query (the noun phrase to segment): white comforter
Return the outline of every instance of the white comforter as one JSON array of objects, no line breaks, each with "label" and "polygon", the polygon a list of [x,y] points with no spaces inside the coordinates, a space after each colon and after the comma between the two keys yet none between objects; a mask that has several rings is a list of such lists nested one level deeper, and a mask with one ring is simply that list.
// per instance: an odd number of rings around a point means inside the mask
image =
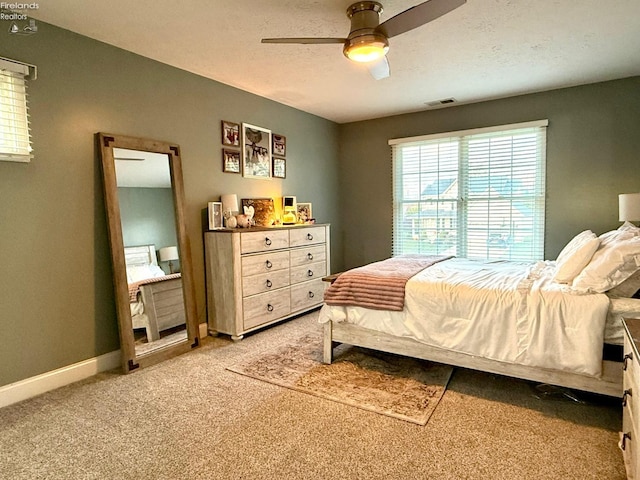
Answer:
[{"label": "white comforter", "polygon": [[605,294],[579,295],[552,281],[555,268],[553,262],[539,262],[532,264],[505,262],[483,262],[454,258],[429,267],[410,279],[406,285],[404,310],[400,312],[378,311],[356,307],[322,306],[319,322],[344,321],[398,336],[407,336],[429,345],[501,361],[596,376],[601,375],[603,338],[609,300]]}]

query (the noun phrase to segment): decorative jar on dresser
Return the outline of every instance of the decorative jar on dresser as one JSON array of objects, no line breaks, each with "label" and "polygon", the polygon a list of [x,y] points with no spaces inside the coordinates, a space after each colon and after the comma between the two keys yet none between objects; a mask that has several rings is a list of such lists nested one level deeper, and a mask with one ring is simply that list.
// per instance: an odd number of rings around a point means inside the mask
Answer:
[{"label": "decorative jar on dresser", "polygon": [[298,226],[268,227],[253,227],[249,229],[224,229],[205,232],[205,263],[207,286],[208,325],[211,334],[223,333],[229,334],[233,340],[240,340],[246,333],[311,310],[322,304],[325,285],[321,278],[330,273],[330,226],[326,224],[307,224]]},{"label": "decorative jar on dresser", "polygon": [[623,427],[620,444],[623,454],[628,479],[640,479],[640,436],[640,358],[638,354],[640,343],[640,319],[630,319],[626,318],[623,320],[625,335],[624,339],[623,380]]}]

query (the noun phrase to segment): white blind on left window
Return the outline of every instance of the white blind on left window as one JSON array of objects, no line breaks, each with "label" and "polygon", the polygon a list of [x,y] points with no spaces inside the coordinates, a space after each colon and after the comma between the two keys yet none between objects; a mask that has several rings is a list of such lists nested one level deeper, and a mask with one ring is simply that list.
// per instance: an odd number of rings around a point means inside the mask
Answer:
[{"label": "white blind on left window", "polygon": [[27,66],[0,59],[0,160],[20,162],[29,162],[32,157],[32,150],[30,138],[26,86],[26,78],[29,72]]}]

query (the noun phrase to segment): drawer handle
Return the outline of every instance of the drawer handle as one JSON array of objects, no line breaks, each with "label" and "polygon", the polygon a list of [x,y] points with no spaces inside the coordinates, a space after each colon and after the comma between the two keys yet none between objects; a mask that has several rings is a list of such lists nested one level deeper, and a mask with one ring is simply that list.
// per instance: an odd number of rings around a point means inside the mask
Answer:
[{"label": "drawer handle", "polygon": [[627,406],[627,399],[628,397],[632,397],[632,389],[626,389],[625,391],[624,389],[622,400],[622,406],[625,407]]},{"label": "drawer handle", "polygon": [[269,304],[267,306],[267,310],[270,312],[272,312],[274,309],[273,305]]},{"label": "drawer handle", "polygon": [[273,287],[271,286],[273,285],[271,281],[267,279],[266,282],[266,286],[269,288]]},{"label": "drawer handle", "polygon": [[624,452],[626,449],[626,442],[627,440],[631,441],[631,434],[629,433],[624,433],[621,442],[621,448]]},{"label": "drawer handle", "polygon": [[307,256],[308,260],[313,260],[313,258],[314,258],[312,253],[308,253]]},{"label": "drawer handle", "polygon": [[627,362],[628,364],[628,360],[633,360],[633,356],[631,352],[627,354],[626,354],[623,359],[623,370],[626,371],[628,367]]},{"label": "drawer handle", "polygon": [[269,260],[267,260],[266,263],[266,268],[271,269],[273,265],[271,261]]},{"label": "drawer handle", "polygon": [[307,235],[307,239],[309,240],[313,240],[313,235],[309,233]]},{"label": "drawer handle", "polygon": [[267,246],[271,246],[272,242],[270,238],[266,237],[265,240],[265,245]]},{"label": "drawer handle", "polygon": [[315,294],[314,296],[314,293],[311,291],[308,292],[308,297],[310,298],[314,298]]},{"label": "drawer handle", "polygon": [[308,270],[307,276],[308,275],[310,277],[311,277],[315,274],[314,273],[312,270]]}]

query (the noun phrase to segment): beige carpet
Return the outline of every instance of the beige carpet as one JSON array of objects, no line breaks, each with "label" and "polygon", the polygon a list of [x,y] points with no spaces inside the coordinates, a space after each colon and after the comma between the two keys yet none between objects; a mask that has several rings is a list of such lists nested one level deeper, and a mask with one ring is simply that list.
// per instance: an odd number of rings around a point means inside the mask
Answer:
[{"label": "beige carpet", "polygon": [[302,392],[425,426],[442,397],[452,373],[452,367],[350,346],[341,346],[336,349],[333,363],[329,366],[322,363],[322,339],[316,335],[306,335],[293,344],[284,345],[256,356],[239,364],[227,367],[231,371],[264,381]]},{"label": "beige carpet", "polygon": [[109,371],[0,410],[0,479],[18,480],[346,480],[625,480],[624,464],[617,444],[622,418],[621,400],[581,395],[588,403],[579,403],[563,398],[541,398],[530,382],[456,368],[445,393],[427,424],[422,426],[281,387],[229,371],[225,368],[309,334],[321,334],[322,326],[317,323],[317,311],[246,336],[242,341],[234,342],[228,336],[208,337],[199,349],[127,375]]}]

